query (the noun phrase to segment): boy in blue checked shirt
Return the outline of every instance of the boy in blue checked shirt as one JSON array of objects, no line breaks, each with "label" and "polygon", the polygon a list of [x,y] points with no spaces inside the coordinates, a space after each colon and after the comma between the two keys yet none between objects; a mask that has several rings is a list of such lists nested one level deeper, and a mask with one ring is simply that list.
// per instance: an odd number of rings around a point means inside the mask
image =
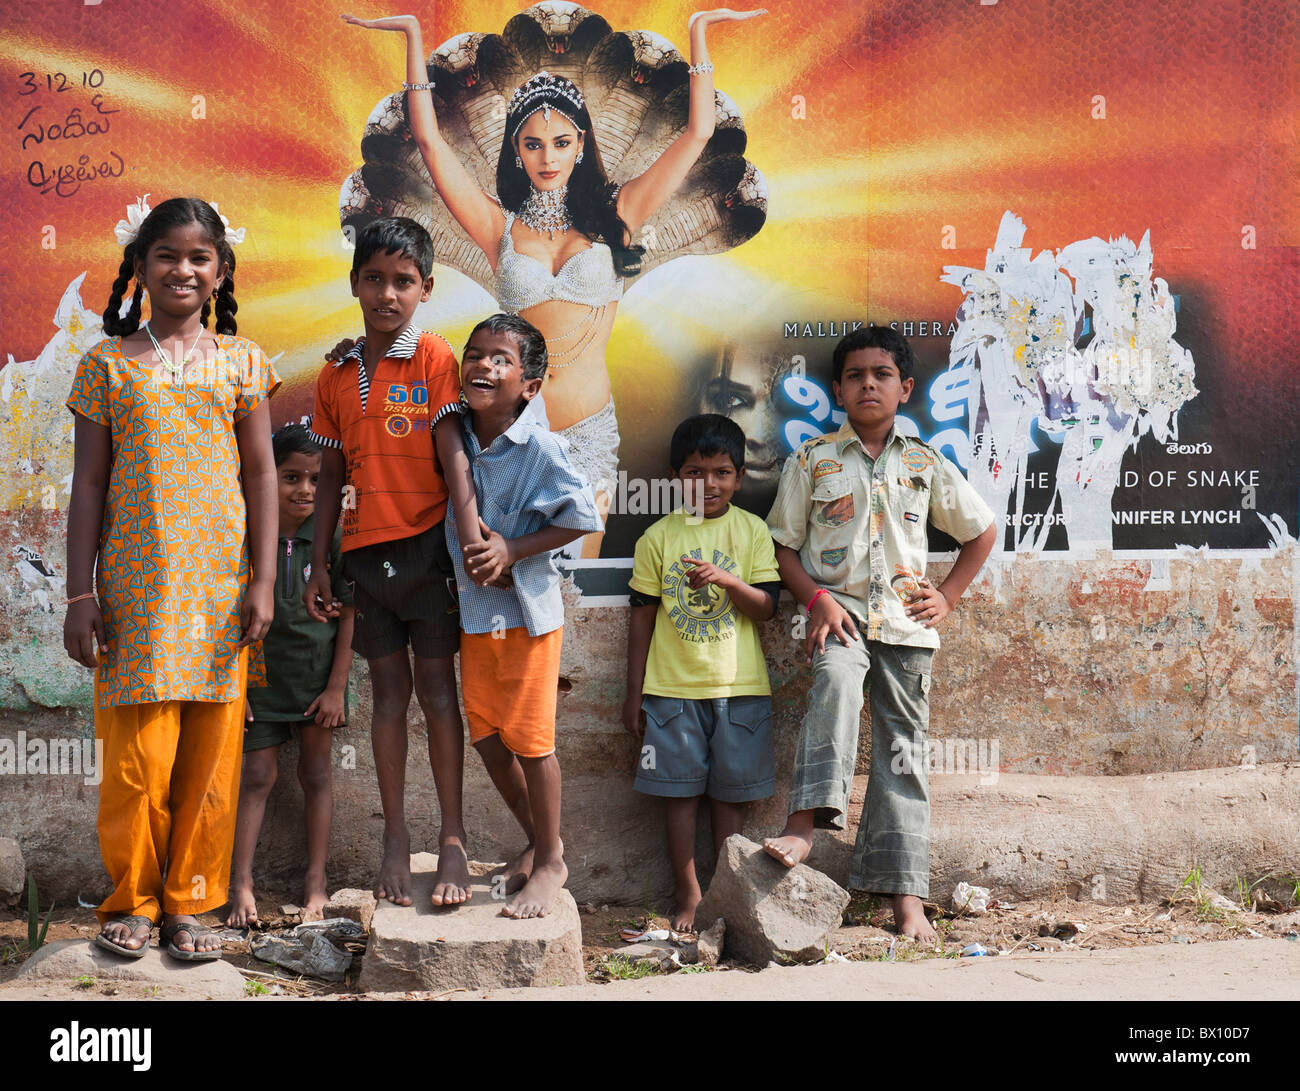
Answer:
[{"label": "boy in blue checked shirt", "polygon": [[555,751],[555,715],[564,617],[559,575],[551,553],[585,534],[603,530],[591,489],[567,460],[565,441],[551,432],[539,394],[548,366],[545,339],[530,323],[516,316],[497,314],[481,322],[472,332],[462,360],[462,398],[468,409],[462,421],[480,515],[481,540],[461,548],[453,510],[445,522],[448,548],[456,570],[463,635],[460,643],[462,692],[471,739],[497,788],[528,837],[524,851],[507,866],[505,890],[514,894],[502,913],[520,919],[548,914],[568,875],[559,834],[561,779]]}]

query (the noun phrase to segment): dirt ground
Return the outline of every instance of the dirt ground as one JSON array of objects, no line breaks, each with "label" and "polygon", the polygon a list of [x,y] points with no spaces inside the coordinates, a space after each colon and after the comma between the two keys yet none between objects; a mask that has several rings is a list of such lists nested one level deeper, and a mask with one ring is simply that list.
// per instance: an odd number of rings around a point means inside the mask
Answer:
[{"label": "dirt ground", "polygon": [[[1300,940],[1300,909],[1293,900],[1249,909],[1190,885],[1161,904],[1110,906],[1066,899],[991,905],[983,914],[939,912],[934,922],[941,939],[936,948],[924,949],[894,933],[887,906],[866,895],[854,898],[844,916],[844,924],[832,936],[830,960],[911,962],[963,958],[963,951],[977,944],[990,956],[1043,958],[1050,955],[1235,940],[1274,939]],[[626,945],[619,935],[624,929],[668,928],[668,922],[655,907],[636,906],[580,906],[588,982],[595,984],[653,975],[649,967],[630,964],[618,954]],[[226,959],[246,976],[250,996],[314,997],[343,999],[354,996],[364,944],[351,944],[355,962],[346,983],[333,984],[307,979],[252,958],[246,937],[227,932]],[[0,985],[13,979],[28,956],[26,914],[0,910]],[[93,910],[55,908],[45,940],[90,939],[97,929]],[[270,894],[258,900],[264,930],[281,931],[298,923],[298,917],[281,912],[291,899]],[[86,983],[84,989],[115,996],[113,984]],[[206,914],[203,922],[218,928],[223,923],[217,914]],[[686,973],[710,973],[705,967],[687,967]]]}]

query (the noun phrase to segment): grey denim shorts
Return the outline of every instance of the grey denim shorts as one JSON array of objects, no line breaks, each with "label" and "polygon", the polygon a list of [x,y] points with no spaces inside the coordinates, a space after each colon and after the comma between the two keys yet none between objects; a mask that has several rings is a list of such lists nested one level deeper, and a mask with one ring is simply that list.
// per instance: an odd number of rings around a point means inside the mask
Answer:
[{"label": "grey denim shorts", "polygon": [[641,706],[646,715],[646,731],[634,786],[641,793],[662,797],[681,798],[705,795],[723,802],[742,803],[770,797],[774,792],[774,764],[770,697],[763,695],[698,700],[645,694]]}]

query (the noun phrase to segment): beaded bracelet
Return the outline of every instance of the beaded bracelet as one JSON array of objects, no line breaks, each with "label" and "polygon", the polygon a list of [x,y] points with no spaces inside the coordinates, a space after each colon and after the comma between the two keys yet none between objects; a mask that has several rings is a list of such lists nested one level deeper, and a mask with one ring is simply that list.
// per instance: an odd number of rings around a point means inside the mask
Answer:
[{"label": "beaded bracelet", "polygon": [[688,65],[688,75],[700,75],[710,73],[714,70],[713,63],[706,61],[698,65]]},{"label": "beaded bracelet", "polygon": [[820,596],[831,594],[826,588],[819,588],[810,599],[805,608],[806,615],[810,617],[812,608]]},{"label": "beaded bracelet", "polygon": [[410,91],[433,90],[436,85],[432,82],[410,83],[403,81],[403,91]]}]

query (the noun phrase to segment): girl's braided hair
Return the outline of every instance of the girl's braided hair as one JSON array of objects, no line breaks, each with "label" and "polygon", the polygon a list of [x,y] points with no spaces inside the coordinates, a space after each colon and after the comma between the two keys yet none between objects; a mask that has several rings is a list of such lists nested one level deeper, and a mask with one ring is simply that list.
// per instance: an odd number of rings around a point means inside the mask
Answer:
[{"label": "girl's braided hair", "polygon": [[[198,198],[182,197],[165,201],[152,210],[141,224],[136,238],[127,244],[103,317],[104,332],[111,336],[126,336],[139,330],[144,283],[134,276],[137,260],[143,268],[151,245],[173,228],[197,222],[203,227],[217,252],[219,263],[227,269],[215,296],[216,332],[233,335],[237,332],[236,313],[238,308],[234,292],[235,255],[226,237],[225,225],[210,204]],[[133,278],[137,280],[130,307],[125,316],[121,315],[122,303]],[[212,299],[204,301],[201,316],[202,325],[206,328],[213,309]]]}]

